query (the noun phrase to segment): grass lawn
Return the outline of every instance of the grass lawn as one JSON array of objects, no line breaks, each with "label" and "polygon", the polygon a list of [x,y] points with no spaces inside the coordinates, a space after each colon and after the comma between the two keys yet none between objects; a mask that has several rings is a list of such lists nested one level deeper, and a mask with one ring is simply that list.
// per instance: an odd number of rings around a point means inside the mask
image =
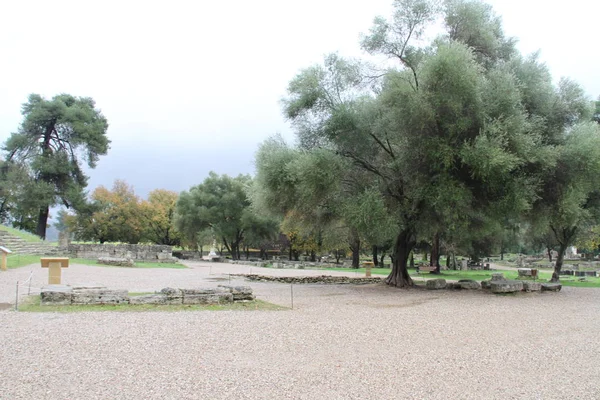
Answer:
[{"label": "grass lawn", "polygon": [[225,304],[221,305],[134,305],[127,304],[109,305],[40,305],[40,295],[31,296],[18,305],[19,311],[24,312],[59,312],[63,313],[80,312],[104,312],[108,311],[125,312],[153,312],[157,311],[168,312],[194,311],[271,311],[285,310],[289,308],[258,300],[255,300],[250,302]]},{"label": "grass lawn", "polygon": [[[15,254],[17,255],[12,255],[7,258],[7,265],[9,269],[17,268],[33,264],[37,264],[40,265],[40,258],[45,256],[33,255],[25,255]],[[177,263],[163,263],[141,262],[136,262],[134,268],[156,268],[179,269],[187,269],[185,265]],[[128,268],[124,267],[111,266],[97,263],[97,260],[89,259],[70,258],[70,263],[75,264],[119,268]]]},{"label": "grass lawn", "polygon": [[7,266],[9,269],[13,269],[22,267],[33,264],[37,264],[40,265],[40,257],[42,256],[36,255],[28,255],[15,254],[7,256]]},{"label": "grass lawn", "polygon": [[[475,270],[471,271],[459,271],[449,270],[443,271],[439,274],[433,274],[427,273],[417,274],[415,270],[410,269],[409,272],[412,278],[433,279],[460,280],[465,279],[469,279],[478,281],[490,279],[493,273],[503,273],[507,279],[517,279],[518,275],[518,271],[506,271],[502,270],[494,271]],[[600,287],[600,278],[590,277],[586,277],[586,281],[579,281],[577,277],[563,276],[560,283],[565,286],[582,287]],[[324,268],[324,270],[351,272],[356,272],[358,276],[364,276],[365,272],[364,268],[355,269],[343,268]],[[546,282],[550,280],[552,274],[552,270],[539,270],[539,282]],[[383,275],[387,276],[391,270],[390,268],[371,268],[372,275]]]}]

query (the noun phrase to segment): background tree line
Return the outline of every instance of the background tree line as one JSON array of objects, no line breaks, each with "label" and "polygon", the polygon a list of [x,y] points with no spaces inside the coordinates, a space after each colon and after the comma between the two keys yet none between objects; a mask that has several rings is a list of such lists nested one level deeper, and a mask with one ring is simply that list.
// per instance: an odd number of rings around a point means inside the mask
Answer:
[{"label": "background tree line", "polygon": [[152,191],[147,200],[139,199],[125,182],[117,181],[111,190],[101,187],[86,195],[87,178],[81,171],[82,160],[91,168],[108,149],[107,121],[91,99],[60,95],[48,100],[33,94],[23,106],[23,123],[4,145],[5,158],[1,166],[0,219],[44,237],[50,208],[60,204],[72,211],[61,214],[60,220],[79,240],[163,243],[196,249],[216,240],[236,260],[253,248],[265,255],[269,248],[285,249],[290,259],[331,255],[337,259],[351,253],[353,267],[359,267],[359,255],[368,251],[376,264],[389,254],[393,268],[386,282],[399,287],[413,285],[407,270],[417,252],[429,254],[428,261],[439,270],[442,253],[450,266],[460,254],[475,259],[512,250],[558,251],[554,277],[557,281],[567,247],[577,243],[593,251],[597,251],[600,216],[600,101],[589,101],[581,87],[565,77],[556,83],[536,54],[523,55],[516,49],[516,39],[504,35],[500,18],[484,2],[467,0],[396,0],[391,18],[376,17],[370,31],[361,36],[360,46],[368,56],[363,59],[349,59],[332,52],[320,63],[302,70],[290,81],[282,109],[296,131],[297,143],[291,146],[277,135],[262,143],[256,155],[256,177],[211,174],[201,183],[179,194],[163,190]]}]

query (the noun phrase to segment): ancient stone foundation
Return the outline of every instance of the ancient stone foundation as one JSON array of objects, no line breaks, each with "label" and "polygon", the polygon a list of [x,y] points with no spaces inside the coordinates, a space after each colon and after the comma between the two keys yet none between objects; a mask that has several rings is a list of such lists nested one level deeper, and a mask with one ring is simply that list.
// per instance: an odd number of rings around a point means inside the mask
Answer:
[{"label": "ancient stone foundation", "polygon": [[136,261],[174,263],[178,260],[172,256],[172,246],[158,245],[104,244],[71,244],[66,248],[69,256],[75,258],[93,259],[106,258],[115,258],[130,259]]},{"label": "ancient stone foundation", "polygon": [[43,288],[41,292],[41,305],[92,305],[115,304],[153,304],[158,305],[203,304],[207,305],[249,301],[256,299],[249,286],[230,286],[222,285],[216,288],[183,289],[165,288],[156,293],[136,296],[130,296],[127,290],[120,290],[108,289],[102,286],[82,286],[50,285]]},{"label": "ancient stone foundation", "polygon": [[252,281],[263,281],[287,283],[302,284],[363,284],[382,283],[384,279],[376,277],[367,278],[363,277],[326,276],[328,275],[316,276],[290,277],[278,276],[269,276],[253,274],[232,274],[232,276],[241,276]]},{"label": "ancient stone foundation", "polygon": [[461,280],[457,282],[447,282],[443,279],[431,279],[426,282],[426,288],[430,290],[448,289],[475,290],[482,289],[489,290],[493,293],[502,294],[522,292],[560,291],[562,287],[560,284],[550,283],[543,283],[531,281],[511,280],[505,279],[502,273],[493,273],[491,280],[485,280],[480,283],[472,280]]}]

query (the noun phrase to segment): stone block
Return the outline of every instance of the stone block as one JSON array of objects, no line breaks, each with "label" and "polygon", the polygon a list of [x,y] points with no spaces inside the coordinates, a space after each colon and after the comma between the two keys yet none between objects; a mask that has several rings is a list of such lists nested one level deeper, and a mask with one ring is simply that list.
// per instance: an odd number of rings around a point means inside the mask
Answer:
[{"label": "stone block", "polygon": [[484,280],[480,282],[482,289],[491,289],[491,281],[489,280]]},{"label": "stone block", "polygon": [[132,296],[130,298],[130,304],[137,305],[144,304],[165,305],[169,305],[182,304],[182,297],[177,298],[169,297],[162,294],[146,294],[148,295]]},{"label": "stone block", "polygon": [[231,293],[233,301],[240,301],[253,300],[256,298],[253,294],[252,288],[248,286],[239,286],[219,285],[219,287]]},{"label": "stone block", "polygon": [[106,289],[106,286],[98,284],[70,284],[72,285],[68,285],[74,290],[78,290],[95,289]]},{"label": "stone block", "polygon": [[481,288],[480,284],[476,281],[472,280],[459,280],[459,284],[461,289],[470,290],[477,290]]},{"label": "stone block", "polygon": [[519,268],[517,269],[518,273],[518,276],[521,277],[531,277],[532,275],[532,269],[530,268]]},{"label": "stone block", "polygon": [[525,281],[523,281],[523,289],[526,293],[527,292],[541,291],[541,283],[537,282]]},{"label": "stone block", "polygon": [[164,305],[165,304],[182,304],[183,302],[183,294],[181,290],[179,289],[170,288],[166,287],[168,288],[163,288],[159,293],[165,296],[166,297]]},{"label": "stone block", "polygon": [[541,290],[544,291],[552,291],[557,292],[561,290],[562,286],[560,283],[542,283],[541,286]]},{"label": "stone block", "polygon": [[574,275],[574,271],[572,270],[561,270],[559,274],[559,275],[572,276]]},{"label": "stone block", "polygon": [[493,273],[492,276],[491,281],[504,281],[506,280],[503,274],[504,273]]},{"label": "stone block", "polygon": [[81,290],[73,290],[72,297],[72,304],[114,304],[129,303],[128,290],[91,289],[83,289]]},{"label": "stone block", "polygon": [[40,296],[42,305],[70,305],[72,302],[72,294],[73,290],[70,286],[62,285],[47,285],[49,286],[42,287]]},{"label": "stone block", "polygon": [[512,281],[506,280],[502,281],[496,280],[497,281],[491,280],[491,291],[494,293],[512,293],[519,292],[523,290],[523,281]]},{"label": "stone block", "polygon": [[101,257],[97,260],[99,264],[115,266],[131,267],[135,267],[135,263],[134,263],[133,259],[129,258],[104,257],[103,257]]},{"label": "stone block", "polygon": [[181,289],[183,296],[200,295],[216,294],[223,293],[230,293],[230,290],[225,289],[221,287],[217,287],[219,288],[208,288],[186,289]]},{"label": "stone block", "polygon": [[228,292],[221,292],[219,293],[207,294],[203,294],[183,295],[183,304],[216,304],[233,303],[233,295]]},{"label": "stone block", "polygon": [[431,279],[426,282],[426,288],[430,290],[434,290],[445,289],[447,285],[447,283],[445,279]]}]

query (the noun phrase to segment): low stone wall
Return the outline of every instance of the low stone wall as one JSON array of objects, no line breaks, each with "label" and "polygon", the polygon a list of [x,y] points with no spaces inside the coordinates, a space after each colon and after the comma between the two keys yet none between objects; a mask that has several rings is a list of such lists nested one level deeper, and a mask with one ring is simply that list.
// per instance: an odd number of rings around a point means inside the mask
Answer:
[{"label": "low stone wall", "polygon": [[457,282],[448,282],[444,279],[431,279],[426,282],[426,289],[431,290],[449,289],[454,290],[458,289],[465,290],[472,290],[485,289],[497,294],[502,294],[522,292],[531,292],[552,291],[557,292],[561,290],[562,285],[557,283],[543,283],[531,281],[513,280],[508,280],[504,278],[503,274],[499,273],[493,273],[492,279],[479,282],[472,280],[461,280]]},{"label": "low stone wall", "polygon": [[320,269],[332,267],[346,268],[350,271],[353,271],[351,264],[346,262],[338,264],[334,263],[298,261],[278,260],[262,260],[256,259],[244,260],[246,259],[238,260],[225,259],[224,261],[231,264],[247,265],[249,266],[266,267],[269,263],[272,268],[283,269]]},{"label": "low stone wall", "polygon": [[326,276],[328,275],[314,276],[291,277],[277,276],[269,276],[253,274],[230,274],[233,276],[240,276],[252,281],[263,281],[300,284],[362,284],[383,283],[383,278],[373,277],[370,278],[362,277]]},{"label": "low stone wall", "polygon": [[66,248],[69,256],[75,258],[93,259],[106,258],[117,258],[132,259],[136,261],[175,263],[178,260],[172,256],[172,246],[162,245],[147,245],[115,244],[71,244]]},{"label": "low stone wall", "polygon": [[232,286],[222,285],[217,288],[181,289],[165,288],[156,293],[137,296],[130,296],[127,290],[120,290],[108,289],[102,286],[82,286],[51,285],[41,288],[41,305],[92,305],[115,304],[145,304],[168,305],[191,304],[224,304],[238,302],[250,301],[255,299],[251,288],[247,286]]},{"label": "low stone wall", "polygon": [[596,277],[600,276],[598,271],[581,271],[573,269],[566,269],[560,271],[559,275],[571,276],[586,277]]}]

